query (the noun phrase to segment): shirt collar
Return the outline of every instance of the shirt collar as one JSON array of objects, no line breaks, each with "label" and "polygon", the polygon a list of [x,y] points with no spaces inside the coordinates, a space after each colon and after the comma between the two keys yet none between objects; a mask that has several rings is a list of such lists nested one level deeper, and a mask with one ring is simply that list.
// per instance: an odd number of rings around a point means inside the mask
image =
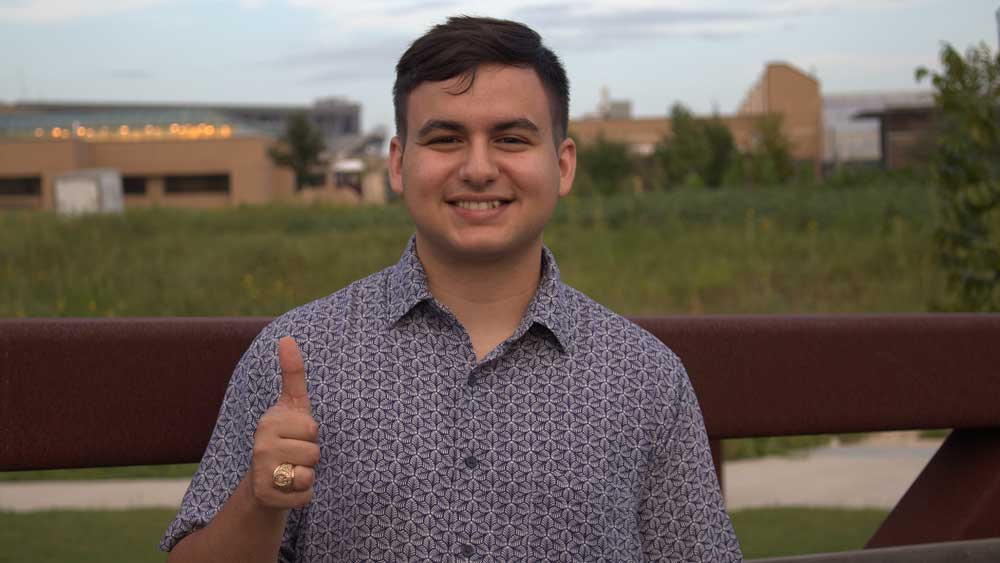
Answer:
[{"label": "shirt collar", "polygon": [[389,269],[388,290],[390,323],[394,324],[420,302],[432,298],[426,274],[424,269],[417,255],[415,235],[411,237],[399,261]]},{"label": "shirt collar", "polygon": [[[568,351],[571,341],[571,317],[566,286],[561,282],[560,274],[553,254],[547,247],[543,247],[541,276],[538,288],[526,311],[521,323],[514,335],[517,339],[534,324],[542,325],[552,333],[563,350]],[[391,267],[388,273],[388,301],[389,320],[392,325],[398,321],[420,302],[432,299],[426,274],[417,254],[415,235],[409,241],[399,261]]]},{"label": "shirt collar", "polygon": [[547,247],[542,248],[542,266],[541,277],[538,288],[526,311],[524,318],[518,330],[515,334],[519,336],[534,324],[542,325],[552,333],[564,351],[570,351],[571,339],[571,321],[572,317],[568,300],[567,288],[561,281],[559,270],[553,255]]}]

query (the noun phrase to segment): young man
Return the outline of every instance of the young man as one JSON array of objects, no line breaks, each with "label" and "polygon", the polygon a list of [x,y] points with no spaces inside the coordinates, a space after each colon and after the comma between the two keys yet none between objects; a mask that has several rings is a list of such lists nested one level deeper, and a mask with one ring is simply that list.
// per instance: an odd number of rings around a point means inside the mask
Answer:
[{"label": "young man", "polygon": [[595,560],[739,561],[741,557],[718,487],[697,402],[680,360],[654,337],[562,283],[552,254],[542,245],[542,232],[559,198],[571,192],[577,148],[567,136],[568,85],[562,65],[534,31],[514,22],[460,16],[436,27],[415,42],[399,60],[394,91],[397,133],[390,146],[390,179],[417,228],[399,263],[336,293],[283,315],[262,331],[235,370],[209,447],[162,545],[182,561]]}]

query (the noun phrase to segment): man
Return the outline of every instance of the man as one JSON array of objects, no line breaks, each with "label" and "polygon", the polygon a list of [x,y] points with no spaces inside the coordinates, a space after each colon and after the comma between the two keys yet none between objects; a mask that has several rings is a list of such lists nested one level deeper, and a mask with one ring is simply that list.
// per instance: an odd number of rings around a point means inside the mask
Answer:
[{"label": "man", "polygon": [[534,31],[514,22],[460,16],[436,27],[415,42],[399,60],[394,90],[397,136],[391,141],[389,170],[392,189],[403,197],[417,230],[398,264],[280,317],[262,331],[235,370],[207,451],[162,546],[182,561],[599,560],[737,561],[742,558],[720,495],[697,402],[680,360],[654,337],[561,283],[553,256],[542,244],[542,234],[559,198],[571,192],[577,148],[567,136],[568,85],[562,65]]}]

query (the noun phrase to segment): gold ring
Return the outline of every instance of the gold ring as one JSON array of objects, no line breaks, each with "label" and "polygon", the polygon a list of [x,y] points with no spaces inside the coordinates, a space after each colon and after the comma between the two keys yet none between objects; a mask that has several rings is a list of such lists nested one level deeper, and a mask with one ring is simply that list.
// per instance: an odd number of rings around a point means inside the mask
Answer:
[{"label": "gold ring", "polygon": [[277,466],[273,472],[272,479],[274,486],[278,489],[284,491],[289,491],[293,489],[294,475],[294,466],[289,463],[282,463]]}]

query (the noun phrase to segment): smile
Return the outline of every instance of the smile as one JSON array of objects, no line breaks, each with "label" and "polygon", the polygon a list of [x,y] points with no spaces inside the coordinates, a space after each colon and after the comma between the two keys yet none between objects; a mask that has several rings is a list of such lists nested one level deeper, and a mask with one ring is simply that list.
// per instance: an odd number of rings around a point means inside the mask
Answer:
[{"label": "smile", "polygon": [[480,201],[469,201],[459,200],[451,203],[463,209],[472,210],[489,210],[498,208],[506,202],[500,200]]}]

